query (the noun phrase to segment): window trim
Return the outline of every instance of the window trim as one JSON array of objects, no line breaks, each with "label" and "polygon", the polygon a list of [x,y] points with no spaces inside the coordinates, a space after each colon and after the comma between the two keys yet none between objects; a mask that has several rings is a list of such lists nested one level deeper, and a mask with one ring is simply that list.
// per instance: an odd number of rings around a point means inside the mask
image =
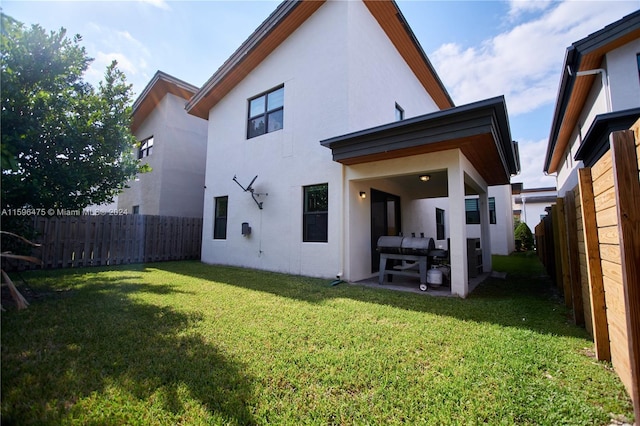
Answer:
[{"label": "window trim", "polygon": [[[329,202],[328,198],[329,196],[328,183],[316,184],[303,186],[302,197],[302,223],[302,241],[306,243],[328,243],[328,230],[329,226],[328,219],[328,206]],[[322,210],[308,211],[307,200],[308,202],[307,191],[308,189],[322,186],[325,188],[327,200],[326,203],[326,210]],[[311,239],[308,234],[308,218],[313,216],[317,217],[320,216],[325,217],[324,222],[326,228],[323,230],[324,238],[316,239]]]},{"label": "window trim", "polygon": [[[218,197],[214,197],[213,232],[213,240],[227,240],[228,214],[228,196],[220,196]],[[224,200],[226,204],[224,215],[219,215],[219,203]],[[222,229],[218,227],[223,225]]]},{"label": "window trim", "polygon": [[[247,139],[250,139],[280,130],[284,129],[284,83],[260,94],[252,97],[247,100],[247,120],[246,135]],[[283,97],[282,106],[270,109],[268,103],[268,96],[273,93],[283,89]],[[282,125],[280,128],[269,131],[269,116],[279,111],[282,111]],[[264,117],[264,132],[251,135],[251,121],[260,117]],[[251,115],[251,103],[256,100],[261,98],[264,97],[264,111],[259,114]]]}]

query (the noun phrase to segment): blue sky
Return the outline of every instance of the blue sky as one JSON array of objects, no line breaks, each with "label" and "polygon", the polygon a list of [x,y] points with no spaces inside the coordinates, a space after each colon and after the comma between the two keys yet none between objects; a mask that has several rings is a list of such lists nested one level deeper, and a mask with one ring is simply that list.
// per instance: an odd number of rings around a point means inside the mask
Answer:
[{"label": "blue sky", "polygon": [[[526,188],[555,186],[555,178],[543,175],[543,162],[566,48],[572,43],[640,8],[640,0],[624,1],[581,0],[577,1],[518,0],[486,1],[401,1],[397,3],[457,106],[503,94],[506,98],[512,135],[520,144],[522,171],[512,182],[524,182]],[[39,24],[48,30],[67,29],[69,35],[80,34],[89,56],[95,59],[85,78],[94,85],[101,79],[107,64],[116,59],[138,95],[156,71],[161,70],[197,86],[202,85],[213,73],[275,8],[279,1],[166,1],[162,0],[126,1],[3,1],[1,5],[3,12],[26,24]]]}]

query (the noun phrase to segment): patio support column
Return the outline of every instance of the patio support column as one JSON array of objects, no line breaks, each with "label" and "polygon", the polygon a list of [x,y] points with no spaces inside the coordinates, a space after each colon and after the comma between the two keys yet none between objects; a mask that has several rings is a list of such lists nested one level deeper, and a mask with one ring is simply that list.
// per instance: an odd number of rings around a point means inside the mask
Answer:
[{"label": "patio support column", "polygon": [[450,165],[448,169],[448,191],[450,203],[450,211],[449,215],[450,227],[450,245],[449,250],[451,266],[451,291],[453,295],[457,295],[461,297],[466,297],[468,293],[468,271],[466,242],[467,238],[465,212],[465,201],[464,174],[459,151],[458,152],[458,157],[456,162]]},{"label": "patio support column", "polygon": [[490,220],[489,214],[488,193],[482,191],[479,195],[480,222],[481,230],[481,244],[483,267],[483,272],[488,272],[492,270],[491,252],[492,254],[491,247]]}]

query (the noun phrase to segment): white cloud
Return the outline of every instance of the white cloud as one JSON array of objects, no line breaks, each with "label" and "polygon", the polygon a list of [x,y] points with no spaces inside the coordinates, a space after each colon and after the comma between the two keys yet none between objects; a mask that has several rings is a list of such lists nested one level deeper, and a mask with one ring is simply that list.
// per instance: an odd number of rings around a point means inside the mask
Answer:
[{"label": "white cloud", "polygon": [[85,76],[88,82],[95,86],[103,79],[106,68],[114,59],[118,62],[118,67],[126,75],[128,83],[133,83],[137,87],[143,87],[147,84],[148,76],[149,59],[152,55],[146,45],[135,38],[127,31],[121,31],[93,24],[90,29],[97,34],[92,40],[99,40],[98,44],[90,48],[91,52],[98,52],[93,54],[94,60],[87,71]]},{"label": "white cloud", "polygon": [[167,11],[171,10],[171,9],[168,3],[164,0],[138,0],[143,3],[149,4],[160,9],[167,10]]},{"label": "white cloud", "polygon": [[524,14],[528,13],[537,12],[541,11],[547,8],[551,5],[551,0],[509,0],[509,10],[508,15],[512,20],[517,18]]},{"label": "white cloud", "polygon": [[467,47],[451,43],[442,45],[430,56],[443,81],[449,89],[456,104],[463,104],[503,94],[507,100],[510,114],[516,115],[532,111],[541,106],[554,103],[566,49],[570,44],[619,19],[638,8],[636,2],[595,1],[568,1],[553,3],[512,1],[509,15],[513,16],[525,12],[538,11],[536,17],[518,25],[511,24],[509,29],[475,46]]},{"label": "white cloud", "polygon": [[524,182],[526,189],[556,186],[556,178],[553,176],[547,176],[543,174],[542,166],[543,162],[542,159],[546,156],[547,142],[547,138],[536,141],[520,141],[518,145],[520,155],[521,171],[519,175],[512,178],[512,182]]}]

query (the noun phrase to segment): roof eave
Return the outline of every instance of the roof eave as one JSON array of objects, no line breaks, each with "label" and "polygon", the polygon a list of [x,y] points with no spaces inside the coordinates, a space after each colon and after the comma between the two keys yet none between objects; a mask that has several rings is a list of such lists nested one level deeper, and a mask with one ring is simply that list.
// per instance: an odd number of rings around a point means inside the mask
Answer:
[{"label": "roof eave", "polygon": [[[544,169],[546,173],[555,173],[563,153],[569,143],[565,135],[560,141],[562,128],[570,104],[580,102],[575,99],[574,87],[576,78],[575,73],[582,70],[583,63],[585,57],[589,57],[591,61],[599,64],[606,53],[616,48],[621,44],[640,36],[640,9],[574,43],[568,47],[563,66],[561,79],[545,158]],[[594,76],[581,78],[590,78],[594,80]]]},{"label": "roof eave", "polygon": [[183,98],[186,102],[198,89],[197,87],[161,71],[157,71],[136,100],[132,107],[132,120],[131,129],[135,132],[140,125],[157,105],[158,102],[168,93],[172,93]]},{"label": "roof eave", "polygon": [[575,160],[583,162],[586,167],[592,167],[609,149],[610,145],[609,140],[609,136],[612,132],[629,129],[640,117],[640,108],[635,108],[631,109],[618,111],[610,113],[597,115],[594,119],[585,137],[577,151],[575,156]]},{"label": "roof eave", "polygon": [[385,152],[398,151],[456,140],[465,140],[481,135],[491,134],[495,145],[496,152],[500,159],[506,180],[519,172],[519,161],[517,157],[517,149],[511,138],[504,96],[493,98],[384,125],[327,139],[319,143],[333,151],[335,161],[355,163],[370,156],[376,156]]}]

